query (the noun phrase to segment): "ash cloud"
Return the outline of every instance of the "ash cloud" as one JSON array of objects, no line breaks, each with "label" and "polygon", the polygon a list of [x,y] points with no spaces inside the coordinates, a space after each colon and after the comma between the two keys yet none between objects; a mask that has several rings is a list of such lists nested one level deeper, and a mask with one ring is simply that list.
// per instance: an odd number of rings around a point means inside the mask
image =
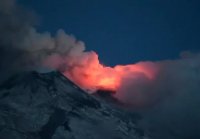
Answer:
[{"label": "ash cloud", "polygon": [[19,44],[23,41],[24,37],[28,32],[31,25],[31,23],[28,17],[26,19],[26,17],[25,13],[20,10],[15,4],[15,0],[0,0],[0,32],[1,30],[0,39],[0,73],[1,79],[3,79],[12,73],[19,70],[20,69],[23,62],[22,61],[23,57],[27,54],[23,52],[25,51],[19,48]]},{"label": "ash cloud", "polygon": [[[132,76],[124,77],[126,78],[122,79],[121,85],[118,91],[121,92],[121,96],[118,97],[120,98],[126,102],[130,103],[135,102],[131,99],[139,99],[135,101],[139,101],[141,97],[141,101],[146,100],[153,99],[159,101],[164,97],[167,96],[181,95],[192,92],[199,92],[200,90],[199,82],[200,80],[200,54],[198,53],[195,54],[190,52],[182,52],[181,54],[181,58],[176,60],[169,60],[154,62],[142,62],[142,64],[147,66],[145,68],[150,70],[152,66],[157,70],[153,80],[148,78],[143,74],[139,73]],[[135,96],[136,94],[136,98],[134,98]],[[133,97],[130,96],[133,95]]]},{"label": "ash cloud", "polygon": [[150,80],[142,74],[138,74],[132,77],[130,76],[122,80],[122,84],[118,91],[118,93],[116,97],[125,103],[131,104],[131,108],[143,115],[143,119],[141,123],[140,123],[142,127],[148,130],[150,135],[155,139],[187,139],[200,138],[200,132],[199,134],[200,124],[200,60],[200,53],[192,53],[187,51],[180,54],[180,59],[174,60],[169,60],[154,62],[153,64],[158,70],[154,80]]},{"label": "ash cloud", "polygon": [[150,130],[152,135],[156,139],[161,139],[159,138],[168,139],[199,138],[200,134],[198,131],[200,128],[200,108],[199,110],[200,104],[200,54],[193,54],[188,52],[184,52],[181,59],[177,60],[171,60],[159,62],[157,64],[160,68],[158,76],[154,83],[153,87],[145,92],[154,92],[153,98],[155,96],[159,97],[159,104],[158,102],[152,107],[142,113],[144,117],[142,125]]},{"label": "ash cloud", "polygon": [[[85,48],[84,43],[75,39],[72,35],[68,35],[62,30],[58,30],[57,35],[53,36],[48,32],[38,33],[35,27],[35,18],[33,14],[29,12],[24,10],[18,5],[17,5],[15,0],[0,0],[0,29],[1,33],[0,36],[0,72],[1,80],[3,80],[12,74],[20,71],[36,69],[42,67],[52,68],[61,70],[65,70],[66,61],[70,64],[72,60],[76,61],[77,57],[82,57],[86,58],[93,52],[84,52]],[[73,57],[69,62],[68,57]]]},{"label": "ash cloud", "polygon": [[183,52],[180,59],[174,60],[168,60],[164,61],[154,62],[154,66],[159,69],[156,75],[154,80],[150,80],[141,74],[137,74],[137,76],[131,77],[126,78],[122,80],[122,84],[118,91],[117,98],[126,103],[131,104],[131,107],[136,111],[143,115],[143,119],[140,124],[144,128],[148,130],[153,139],[179,139],[200,138],[200,132],[199,134],[200,124],[200,60],[200,54],[198,53]]}]

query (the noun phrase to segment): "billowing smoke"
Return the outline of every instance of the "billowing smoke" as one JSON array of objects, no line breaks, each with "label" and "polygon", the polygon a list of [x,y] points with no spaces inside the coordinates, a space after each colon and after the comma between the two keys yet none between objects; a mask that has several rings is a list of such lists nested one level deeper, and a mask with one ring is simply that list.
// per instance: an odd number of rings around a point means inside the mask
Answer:
[{"label": "billowing smoke", "polygon": [[37,69],[43,67],[50,69],[55,69],[60,71],[69,78],[75,82],[84,89],[88,90],[91,92],[100,89],[107,89],[116,91],[115,97],[121,101],[142,112],[145,116],[143,124],[142,124],[156,132],[154,136],[156,138],[171,139],[176,138],[191,138],[200,136],[197,130],[200,129],[200,54],[195,54],[188,52],[182,53],[180,58],[176,60],[170,60],[154,62],[139,62],[135,64],[125,65],[119,65],[112,67],[102,65],[99,61],[97,53],[90,51],[85,51],[85,46],[83,42],[77,40],[74,36],[66,34],[63,30],[58,30],[56,34],[53,37],[49,32],[40,33],[34,28],[33,19],[30,13],[23,11],[16,5],[14,0],[0,0],[0,73],[1,79],[8,75],[18,71]]},{"label": "billowing smoke", "polygon": [[[194,92],[196,93],[200,92],[200,88],[199,84],[200,78],[200,54],[193,54],[189,52],[183,52],[180,59],[174,60],[170,60],[155,62],[152,64],[153,68],[157,69],[156,74],[153,80],[150,80],[143,75],[139,75],[131,77],[132,76],[128,76],[128,78],[123,79],[122,82],[123,85],[119,88],[119,91],[124,93],[119,94],[121,99],[127,102],[132,103],[134,103],[141,100],[142,101],[161,101],[161,99],[172,96],[181,95],[189,95]],[[146,65],[146,69],[150,68]]]},{"label": "billowing smoke", "polygon": [[14,72],[15,71],[19,70],[20,64],[18,63],[24,63],[20,61],[24,55],[26,55],[23,51],[18,48],[19,44],[23,39],[25,35],[30,27],[31,23],[28,18],[26,21],[24,13],[18,9],[15,5],[15,2],[12,0],[0,0],[0,32],[1,30],[0,37],[0,73],[1,79],[3,79],[8,75]]}]

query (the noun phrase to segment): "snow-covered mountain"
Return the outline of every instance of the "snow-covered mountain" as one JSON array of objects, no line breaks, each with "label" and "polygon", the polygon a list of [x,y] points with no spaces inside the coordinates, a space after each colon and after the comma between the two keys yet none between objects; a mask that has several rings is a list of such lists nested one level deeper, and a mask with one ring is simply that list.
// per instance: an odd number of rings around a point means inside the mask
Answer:
[{"label": "snow-covered mountain", "polygon": [[5,82],[0,87],[0,139],[147,139],[142,130],[139,129],[136,125],[136,120],[125,112],[115,108],[112,108],[104,102],[86,93],[76,85],[60,73],[55,71],[48,73],[28,72],[15,75]]}]

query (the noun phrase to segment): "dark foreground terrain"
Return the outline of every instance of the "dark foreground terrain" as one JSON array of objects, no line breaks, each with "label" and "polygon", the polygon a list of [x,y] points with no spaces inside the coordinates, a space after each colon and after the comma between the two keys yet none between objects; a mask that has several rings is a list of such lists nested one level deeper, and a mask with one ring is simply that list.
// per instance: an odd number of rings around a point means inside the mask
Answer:
[{"label": "dark foreground terrain", "polygon": [[0,139],[147,139],[142,131],[136,125],[136,119],[127,115],[125,112],[110,107],[99,99],[95,99],[94,96],[89,95],[82,90],[72,82],[58,72],[43,73],[31,72],[25,72],[27,73],[18,74],[12,77],[0,86]]}]

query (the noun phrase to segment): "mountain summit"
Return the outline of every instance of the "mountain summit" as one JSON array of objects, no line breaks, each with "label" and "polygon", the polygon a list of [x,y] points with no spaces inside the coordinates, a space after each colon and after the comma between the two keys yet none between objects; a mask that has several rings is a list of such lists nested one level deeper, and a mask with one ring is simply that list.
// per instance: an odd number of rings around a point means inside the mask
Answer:
[{"label": "mountain summit", "polygon": [[138,129],[136,125],[136,121],[125,113],[116,109],[110,107],[103,102],[88,94],[60,73],[55,71],[49,73],[27,72],[18,74],[5,81],[0,87],[0,138],[3,139],[146,139],[146,138],[142,130]]}]

